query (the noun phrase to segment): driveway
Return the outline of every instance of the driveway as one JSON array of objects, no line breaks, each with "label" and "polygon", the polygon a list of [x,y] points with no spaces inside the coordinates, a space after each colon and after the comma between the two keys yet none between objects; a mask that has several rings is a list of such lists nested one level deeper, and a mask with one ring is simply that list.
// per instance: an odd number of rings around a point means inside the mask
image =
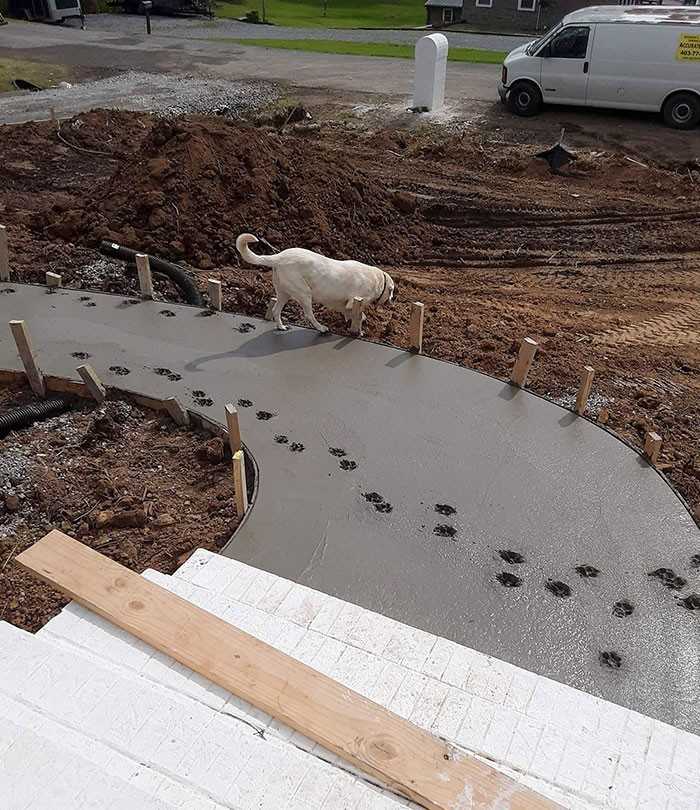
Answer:
[{"label": "driveway", "polygon": [[[409,99],[412,91],[414,62],[403,59],[347,56],[264,49],[208,39],[198,39],[184,36],[100,31],[91,25],[86,32],[70,25],[60,28],[11,20],[0,32],[0,57],[20,58],[67,65],[76,68],[111,75],[120,71],[140,71],[176,74],[186,73],[230,80],[257,79],[308,88],[322,88],[359,94],[370,93]],[[450,101],[495,101],[500,68],[496,65],[454,63],[449,65],[446,95]],[[23,96],[27,107],[43,106],[43,117],[47,117],[47,101]],[[115,17],[127,21],[135,18]]]}]

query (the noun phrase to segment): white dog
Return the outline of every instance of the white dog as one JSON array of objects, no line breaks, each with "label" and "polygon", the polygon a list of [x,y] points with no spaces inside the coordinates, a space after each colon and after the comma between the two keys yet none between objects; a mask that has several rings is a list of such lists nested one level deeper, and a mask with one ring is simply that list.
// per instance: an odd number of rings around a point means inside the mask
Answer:
[{"label": "white dog", "polygon": [[394,283],[389,274],[375,267],[354,261],[338,261],[303,248],[291,248],[272,255],[259,255],[252,252],[248,246],[259,241],[255,236],[245,233],[238,236],[236,246],[243,259],[250,264],[272,268],[272,278],[277,300],[272,311],[278,330],[286,330],[281,318],[283,307],[291,299],[300,304],[308,321],[322,334],[329,330],[315,318],[312,305],[315,300],[329,309],[343,313],[347,322],[351,319],[354,297],[363,298],[362,310],[372,303],[382,304],[393,301]]}]

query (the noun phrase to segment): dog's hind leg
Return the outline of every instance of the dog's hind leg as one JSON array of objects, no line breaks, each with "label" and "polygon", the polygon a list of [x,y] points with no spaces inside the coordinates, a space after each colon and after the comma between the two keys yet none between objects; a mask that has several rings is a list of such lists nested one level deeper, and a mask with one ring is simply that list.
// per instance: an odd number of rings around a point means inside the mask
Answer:
[{"label": "dog's hind leg", "polygon": [[277,299],[272,311],[273,318],[276,324],[276,328],[281,331],[287,330],[288,327],[283,323],[281,317],[283,308],[289,300],[289,296],[287,294],[277,290]]},{"label": "dog's hind leg", "polygon": [[321,324],[315,317],[313,311],[311,294],[299,298],[299,302],[301,305],[305,316],[312,326],[321,333],[324,334],[329,331],[328,327]]}]

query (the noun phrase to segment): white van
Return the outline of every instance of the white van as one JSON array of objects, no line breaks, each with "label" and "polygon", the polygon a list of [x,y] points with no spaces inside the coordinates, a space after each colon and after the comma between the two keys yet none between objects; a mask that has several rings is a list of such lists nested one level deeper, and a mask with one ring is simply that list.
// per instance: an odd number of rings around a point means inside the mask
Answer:
[{"label": "white van", "polygon": [[684,6],[626,6],[591,6],[571,13],[542,37],[509,53],[503,64],[499,95],[517,115],[528,116],[536,114],[544,103],[578,105],[661,112],[667,125],[681,129],[691,129],[700,122],[700,8]]}]

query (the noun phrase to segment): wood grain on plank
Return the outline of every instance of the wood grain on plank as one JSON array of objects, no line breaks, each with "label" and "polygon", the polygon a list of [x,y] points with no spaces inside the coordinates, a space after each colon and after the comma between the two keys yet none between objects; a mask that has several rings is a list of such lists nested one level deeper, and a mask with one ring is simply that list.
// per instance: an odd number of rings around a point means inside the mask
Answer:
[{"label": "wood grain on plank", "polygon": [[560,806],[515,782],[488,765],[461,752],[350,689],[133,572],[55,529],[16,558],[19,564],[81,604],[333,752],[429,810],[551,810]]}]

